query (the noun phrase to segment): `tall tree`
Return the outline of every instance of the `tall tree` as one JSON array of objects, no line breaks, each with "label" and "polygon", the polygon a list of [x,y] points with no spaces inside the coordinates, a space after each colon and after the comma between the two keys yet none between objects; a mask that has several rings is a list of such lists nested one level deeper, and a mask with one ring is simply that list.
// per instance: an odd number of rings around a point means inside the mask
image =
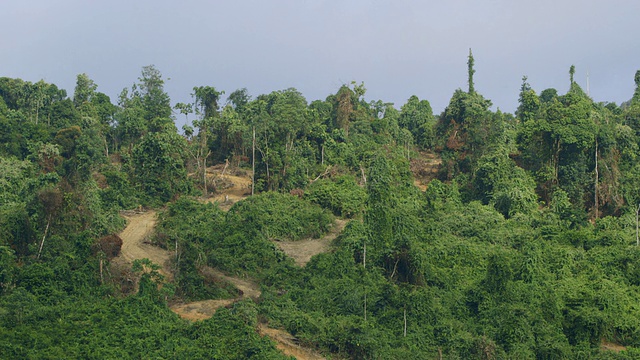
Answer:
[{"label": "tall tree", "polygon": [[142,67],[141,75],[138,79],[139,83],[133,85],[130,90],[126,88],[120,93],[118,104],[120,108],[116,113],[117,129],[118,138],[120,142],[119,146],[128,145],[130,151],[135,143],[139,141],[142,136],[149,132],[155,132],[175,129],[175,125],[171,117],[172,111],[168,94],[164,90],[164,81],[160,72],[152,65]]},{"label": "tall tree", "polygon": [[76,108],[80,108],[83,104],[91,101],[97,89],[97,85],[90,79],[86,73],[82,73],[77,75],[76,84],[73,101]]},{"label": "tall tree", "polygon": [[214,87],[208,86],[201,86],[199,87],[194,87],[192,96],[194,97],[196,111],[200,116],[199,120],[194,121],[194,123],[199,129],[200,147],[198,151],[198,156],[201,166],[204,196],[206,197],[208,191],[207,187],[206,170],[207,158],[211,153],[208,144],[208,133],[215,119],[218,115],[218,102],[220,97],[224,92],[217,91]]},{"label": "tall tree", "polygon": [[161,72],[153,65],[143,66],[138,88],[140,92],[139,95],[140,95],[145,112],[145,118],[148,122],[158,118],[165,119],[170,118],[171,114],[170,98],[164,90],[164,81]]},{"label": "tall tree", "polygon": [[427,148],[433,146],[435,141],[435,136],[434,132],[435,120],[432,109],[429,102],[426,100],[421,100],[415,95],[409,98],[406,103],[402,106],[400,116],[398,120],[398,125],[410,131],[417,144],[423,148]]},{"label": "tall tree", "polygon": [[634,94],[632,98],[632,102],[636,103],[640,103],[640,70],[637,70],[635,74],[634,81],[636,86]]},{"label": "tall tree", "polygon": [[247,88],[243,88],[233,91],[228,97],[228,101],[234,108],[234,109],[240,113],[242,113],[246,106],[251,100],[251,97],[248,92]]},{"label": "tall tree", "polygon": [[468,93],[471,94],[475,92],[474,83],[473,77],[475,72],[474,67],[474,58],[471,49],[469,49],[468,62],[467,61],[468,69]]},{"label": "tall tree", "polygon": [[355,95],[351,89],[347,86],[343,85],[338,92],[336,96],[336,105],[335,109],[336,113],[336,128],[341,129],[345,132],[345,137],[348,137],[349,132],[350,118],[354,109],[353,98]]},{"label": "tall tree", "polygon": [[519,97],[519,104],[516,113],[517,118],[523,123],[533,120],[537,115],[537,113],[540,107],[540,99],[536,94],[527,81],[527,77],[523,75],[522,82]]},{"label": "tall tree", "polygon": [[186,192],[189,190],[183,155],[186,140],[174,131],[164,130],[147,134],[135,146],[132,152],[133,178],[138,187],[147,197],[147,201],[153,204],[163,203],[172,199],[175,195]]}]

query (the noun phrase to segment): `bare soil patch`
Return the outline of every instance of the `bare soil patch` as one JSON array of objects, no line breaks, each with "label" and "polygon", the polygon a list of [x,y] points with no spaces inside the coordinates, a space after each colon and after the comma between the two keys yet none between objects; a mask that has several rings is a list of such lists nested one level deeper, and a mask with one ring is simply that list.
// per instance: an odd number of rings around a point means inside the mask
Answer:
[{"label": "bare soil patch", "polygon": [[626,350],[626,347],[622,345],[606,341],[607,340],[602,340],[600,347],[603,350],[607,351],[620,352]]},{"label": "bare soil patch", "polygon": [[159,271],[164,276],[167,281],[173,280],[173,275],[170,270],[170,261],[171,255],[168,251],[152,245],[148,242],[153,233],[156,222],[156,211],[138,212],[131,212],[123,213],[123,217],[128,221],[127,227],[118,235],[123,241],[120,255],[113,260],[120,264],[126,263],[131,264],[134,260],[139,259],[147,258],[161,267]]},{"label": "bare soil patch", "polygon": [[341,219],[336,219],[336,223],[330,231],[326,235],[319,239],[308,239],[296,241],[274,241],[275,244],[288,256],[294,259],[295,263],[299,266],[304,267],[310,260],[315,255],[329,251],[332,241],[342,232],[348,221]]},{"label": "bare soil patch", "polygon": [[252,179],[252,175],[251,171],[234,168],[224,168],[224,164],[221,164],[207,168],[207,175],[208,181],[215,187],[216,191],[204,201],[215,203],[216,201],[222,210],[226,211],[235,203],[247,197],[251,194]]},{"label": "bare soil patch", "polygon": [[414,176],[414,183],[421,191],[425,191],[429,182],[436,178],[443,160],[435,153],[428,151],[419,152],[419,156],[410,160],[410,168]]},{"label": "bare soil patch", "polygon": [[229,276],[219,270],[206,266],[201,271],[208,276],[211,276],[228,282],[232,284],[242,292],[241,298],[249,298],[256,299],[260,297],[261,291],[258,285],[252,281],[248,279],[242,279],[237,277]]},{"label": "bare soil patch", "polygon": [[238,299],[223,299],[219,300],[206,300],[180,304],[175,304],[169,307],[171,310],[182,318],[191,321],[200,321],[212,317],[216,310],[222,307],[231,306]]},{"label": "bare soil patch", "polygon": [[270,328],[263,324],[260,324],[258,328],[260,335],[269,337],[276,342],[276,347],[288,356],[292,356],[299,360],[323,360],[325,358],[311,350],[300,346],[296,338],[284,330]]}]

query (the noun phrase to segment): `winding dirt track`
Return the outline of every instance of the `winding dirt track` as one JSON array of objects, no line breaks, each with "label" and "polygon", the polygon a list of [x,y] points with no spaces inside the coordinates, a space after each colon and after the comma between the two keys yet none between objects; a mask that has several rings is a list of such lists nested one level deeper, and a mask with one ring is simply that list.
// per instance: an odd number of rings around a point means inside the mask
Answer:
[{"label": "winding dirt track", "polygon": [[124,215],[123,216],[128,222],[127,226],[119,235],[123,242],[119,261],[123,261],[130,263],[137,259],[147,258],[161,267],[159,271],[164,276],[166,281],[172,281],[173,275],[169,270],[170,253],[165,250],[144,242],[152,235],[156,222],[156,211],[148,211],[143,213]]},{"label": "winding dirt track", "polygon": [[260,297],[261,293],[258,285],[249,280],[228,276],[216,269],[205,267],[203,272],[207,275],[215,278],[226,281],[232,284],[241,291],[241,296],[237,298],[216,300],[205,300],[181,304],[173,304],[170,309],[184,319],[192,321],[204,320],[212,317],[216,310],[221,307],[229,306],[238,301],[245,298],[251,298],[255,300]]},{"label": "winding dirt track", "polygon": [[[156,222],[156,211],[149,211],[141,213],[130,212],[122,215],[128,222],[127,226],[119,235],[123,242],[120,255],[113,261],[121,263],[131,263],[137,259],[147,258],[161,267],[159,272],[164,275],[167,282],[173,281],[173,275],[170,269],[171,252],[144,242],[152,235]],[[205,267],[204,272],[208,275],[231,283],[241,291],[242,295],[235,299],[208,300],[172,305],[171,310],[183,318],[192,321],[204,320],[210,318],[218,308],[229,306],[241,299],[248,298],[257,299],[262,295],[258,285],[250,280],[229,276],[216,269]],[[316,254],[327,251],[331,242],[344,228],[346,221],[337,220],[336,226],[324,238],[304,240],[294,243],[278,243],[287,255],[293,257],[298,265],[303,266]],[[260,324],[257,330],[262,336],[268,336],[275,341],[277,346],[285,355],[292,356],[300,360],[318,360],[324,358],[316,353],[297,344],[295,337],[283,330],[269,328],[265,325]],[[225,180],[230,181],[232,186],[213,197],[204,201],[218,202],[221,208],[227,210],[232,204],[245,198],[250,194],[250,188],[251,180],[241,177],[225,175]]]}]

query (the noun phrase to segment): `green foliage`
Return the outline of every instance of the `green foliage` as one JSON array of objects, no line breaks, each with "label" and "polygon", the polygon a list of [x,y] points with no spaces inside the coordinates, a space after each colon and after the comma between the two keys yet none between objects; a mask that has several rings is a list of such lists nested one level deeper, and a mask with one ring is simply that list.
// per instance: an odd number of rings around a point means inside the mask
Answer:
[{"label": "green foliage", "polygon": [[29,180],[33,175],[34,168],[31,162],[27,161],[21,161],[14,158],[4,158],[0,157],[0,204],[7,204],[25,199],[27,190],[29,185]]},{"label": "green foliage", "polygon": [[334,179],[321,179],[311,184],[305,192],[305,198],[312,202],[321,206],[326,209],[330,210],[334,215],[349,218],[356,216],[362,211],[366,197],[366,192],[356,182],[355,177],[348,175],[344,175]]},{"label": "green foliage", "polygon": [[268,239],[289,240],[298,240],[309,237],[318,238],[326,232],[333,220],[331,214],[321,208],[295,196],[270,192],[249,198],[234,205],[230,210],[227,217],[230,226],[237,228],[243,228],[246,232],[260,234]]},{"label": "green foliage", "polygon": [[440,140],[439,147],[444,149],[449,154],[443,167],[445,177],[449,179],[461,172],[472,172],[477,160],[495,146],[505,142],[504,135],[505,125],[503,116],[493,116],[489,111],[492,102],[483,98],[478,92],[464,92],[458,89],[454,93],[447,108],[442,113],[436,127],[436,135]]},{"label": "green foliage", "polygon": [[14,278],[14,273],[16,272],[15,265],[15,258],[14,251],[9,247],[4,245],[0,245],[0,263],[4,265],[0,271],[0,295],[4,294],[7,290],[13,288]]},{"label": "green foliage", "polygon": [[436,140],[434,131],[435,121],[430,103],[426,100],[419,100],[417,96],[413,96],[408,99],[406,104],[402,106],[401,113],[397,123],[401,128],[405,128],[409,130],[418,145],[423,148],[430,148],[436,145]]},{"label": "green foliage", "polygon": [[103,203],[117,209],[130,209],[136,207],[139,202],[138,198],[139,194],[130,182],[126,173],[113,167],[107,167],[100,173],[105,177],[106,185],[104,188],[99,191]]},{"label": "green foliage", "polygon": [[[105,299],[87,296],[67,298],[52,305],[20,288],[2,299],[2,307],[7,306],[8,313],[3,319],[0,329],[0,348],[3,355],[12,358],[167,358],[188,359],[199,358],[222,359],[287,359],[275,347],[273,342],[258,335],[255,328],[255,313],[246,310],[247,304],[237,304],[233,309],[219,309],[213,318],[191,325],[180,319],[166,307],[145,296],[135,296],[124,299]],[[13,325],[8,328],[9,320]]]},{"label": "green foliage", "polygon": [[152,203],[165,203],[178,194],[188,192],[190,188],[182,155],[184,147],[184,139],[175,133],[167,131],[161,132],[149,133],[134,147],[132,155],[133,175],[134,182],[147,197],[148,201]]},{"label": "green foliage", "polygon": [[531,177],[521,168],[516,166],[514,162],[510,159],[504,151],[498,151],[484,156],[478,161],[478,165],[474,177],[474,188],[477,192],[477,197],[485,203],[492,203],[496,209],[506,217],[511,217],[518,213],[529,214],[536,210],[537,206],[537,195],[535,192],[535,183]]},{"label": "green foliage", "polygon": [[[84,73],[78,76],[73,100],[54,85],[0,77],[0,355],[9,358],[282,358],[271,341],[255,332],[259,321],[288,330],[304,345],[344,358],[441,358],[637,359],[640,342],[640,250],[635,246],[637,205],[640,200],[640,168],[637,164],[640,123],[637,89],[631,101],[622,105],[594,103],[575,82],[572,66],[569,91],[563,95],[550,88],[537,95],[523,77],[516,116],[490,110],[491,103],[474,90],[474,57],[469,53],[469,92],[457,90],[436,123],[428,102],[412,96],[399,111],[383,100],[369,101],[363,84],[344,85],[325,100],[309,103],[295,88],[252,97],[244,89],[231,93],[227,107],[219,108],[219,92],[211,87],[194,88],[201,132],[177,135],[161,74],[152,66],[143,68],[139,82],[122,94],[116,107]],[[162,278],[159,267],[147,260],[136,260],[131,276],[140,277],[138,294],[123,298],[109,282],[109,266],[91,249],[97,238],[118,232],[124,224],[117,211],[142,204],[169,204],[160,213],[154,243],[172,251],[172,284]],[[187,175],[214,160],[246,165],[255,161],[256,190],[276,190],[237,202],[227,214],[214,205],[188,198],[191,188]],[[241,291],[211,275],[211,267],[234,274],[248,275],[261,284],[263,296],[256,302],[249,298],[217,311],[211,319],[190,325],[168,310],[166,300],[175,295],[183,300],[237,298]],[[273,241],[321,237],[331,226],[333,215],[353,218],[327,253],[317,255],[304,267],[297,267]],[[417,147],[434,149],[442,159],[440,179],[431,181],[423,195],[414,187],[409,166]],[[627,347],[620,354],[600,349],[607,342]],[[175,107],[186,116],[194,109],[189,103]],[[252,159],[253,129],[256,133],[256,156]],[[282,194],[294,189],[305,197]]]}]

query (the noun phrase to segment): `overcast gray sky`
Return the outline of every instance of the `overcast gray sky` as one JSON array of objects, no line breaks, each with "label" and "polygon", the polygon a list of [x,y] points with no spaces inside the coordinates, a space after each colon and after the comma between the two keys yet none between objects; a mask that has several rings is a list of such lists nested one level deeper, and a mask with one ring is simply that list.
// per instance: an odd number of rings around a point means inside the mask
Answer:
[{"label": "overcast gray sky", "polygon": [[497,0],[476,1],[470,0],[429,1],[407,0],[249,0],[219,1],[117,0],[101,1],[79,0],[0,0],[0,76],[15,77],[34,82],[43,79],[65,89],[72,95],[77,73],[87,73],[98,85],[98,90],[107,94],[115,102],[120,91],[136,82],[143,66],[153,64],[163,73],[172,102],[189,101],[193,86],[209,85],[229,93],[245,86],[253,96],[291,87],[297,88],[308,100],[323,99],[349,81],[365,82],[366,99],[393,102],[399,109],[412,94],[430,101],[436,114],[442,111],[456,88],[466,89],[466,64],[469,47],[473,49],[476,67],[475,88],[504,112],[515,111],[522,76],[526,74],[536,92],[552,87],[563,93],[569,88],[568,71],[571,64],[576,64],[576,80],[586,90],[587,72],[590,79],[590,95],[597,101],[625,102],[633,95],[635,70],[640,69],[640,0],[539,0],[535,1]]}]

